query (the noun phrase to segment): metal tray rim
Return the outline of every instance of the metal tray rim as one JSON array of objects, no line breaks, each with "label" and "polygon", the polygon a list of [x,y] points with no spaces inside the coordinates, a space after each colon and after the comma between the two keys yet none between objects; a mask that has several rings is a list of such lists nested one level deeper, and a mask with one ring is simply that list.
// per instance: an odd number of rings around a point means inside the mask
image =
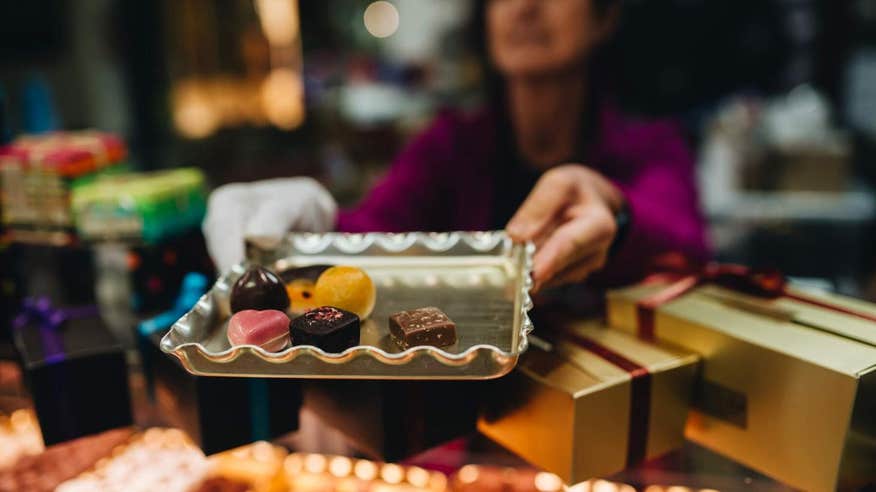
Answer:
[{"label": "metal tray rim", "polygon": [[[328,364],[343,364],[359,357],[371,357],[386,365],[402,365],[421,357],[430,357],[447,366],[462,366],[475,360],[481,352],[487,351],[497,358],[515,358],[526,351],[529,343],[528,336],[534,329],[528,312],[534,307],[529,292],[533,284],[530,275],[535,247],[531,242],[523,246],[523,278],[521,284],[520,325],[517,348],[507,352],[495,346],[487,344],[474,345],[459,353],[450,353],[440,348],[428,346],[412,347],[397,353],[390,353],[378,347],[363,345],[352,347],[340,353],[328,353],[314,346],[304,345],[290,347],[280,352],[269,352],[255,345],[238,345],[219,352],[208,351],[200,342],[173,343],[172,336],[181,324],[186,323],[195,312],[209,310],[213,288],[202,296],[193,308],[173,324],[160,342],[160,347],[163,352],[176,356],[186,367],[190,367],[189,357],[195,354],[213,363],[229,362],[247,354],[253,355],[268,363],[281,364],[308,355]],[[374,245],[388,252],[399,252],[418,244],[435,253],[449,250],[461,240],[476,251],[485,251],[497,246],[499,242],[509,240],[503,231],[435,233],[429,232],[351,234],[347,233],[297,233],[288,235],[284,240],[291,241],[297,250],[311,254],[318,254],[332,247],[350,254],[358,253]],[[227,281],[228,273],[219,278],[214,286]],[[233,267],[239,270],[245,269],[246,261]]]}]

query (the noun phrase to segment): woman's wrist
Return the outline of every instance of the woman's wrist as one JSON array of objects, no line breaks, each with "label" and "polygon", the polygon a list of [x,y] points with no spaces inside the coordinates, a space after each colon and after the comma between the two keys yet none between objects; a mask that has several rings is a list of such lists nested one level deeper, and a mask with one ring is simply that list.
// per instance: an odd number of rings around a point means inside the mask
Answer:
[{"label": "woman's wrist", "polygon": [[630,208],[626,199],[622,196],[621,202],[618,210],[614,214],[616,229],[615,235],[609,247],[608,256],[613,257],[621,248],[624,243],[629,231],[632,226],[633,218]]}]

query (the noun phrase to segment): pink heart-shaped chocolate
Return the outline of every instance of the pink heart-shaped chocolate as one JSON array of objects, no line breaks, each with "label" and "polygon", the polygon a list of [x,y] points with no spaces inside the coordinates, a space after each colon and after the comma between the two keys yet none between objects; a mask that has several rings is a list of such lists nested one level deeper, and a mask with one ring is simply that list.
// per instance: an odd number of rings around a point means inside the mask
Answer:
[{"label": "pink heart-shaped chocolate", "polygon": [[280,351],[290,343],[289,330],[289,318],[284,312],[276,310],[243,310],[233,315],[229,321],[227,331],[227,337],[232,346],[237,345],[257,345],[269,351]]}]

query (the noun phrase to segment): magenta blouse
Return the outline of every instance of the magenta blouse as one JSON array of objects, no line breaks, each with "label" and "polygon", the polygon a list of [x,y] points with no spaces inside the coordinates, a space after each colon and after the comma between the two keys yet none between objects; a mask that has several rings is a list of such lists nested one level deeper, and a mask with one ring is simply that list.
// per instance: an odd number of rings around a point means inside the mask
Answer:
[{"label": "magenta blouse", "polygon": [[[498,144],[496,125],[490,112],[482,111],[474,114],[451,112],[440,115],[431,127],[413,139],[394,161],[387,174],[354,209],[343,210],[338,216],[337,230],[347,232],[394,232],[411,231],[484,230],[490,228],[495,196],[495,173],[501,170],[493,164]],[[678,127],[671,122],[638,120],[624,116],[614,109],[604,108],[598,116],[599,138],[582,164],[592,167],[613,181],[622,191],[627,199],[632,221],[626,236],[598,279],[600,283],[611,284],[631,281],[643,275],[650,260],[656,255],[670,251],[683,253],[704,260],[708,253],[703,216],[699,212],[693,160]]]}]

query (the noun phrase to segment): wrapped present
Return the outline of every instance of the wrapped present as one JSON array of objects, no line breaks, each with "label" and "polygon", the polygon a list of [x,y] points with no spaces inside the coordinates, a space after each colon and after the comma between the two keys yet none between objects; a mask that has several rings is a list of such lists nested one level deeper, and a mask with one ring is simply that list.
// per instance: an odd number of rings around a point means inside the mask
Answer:
[{"label": "wrapped present", "polygon": [[85,183],[97,176],[126,169],[122,164],[128,152],[123,141],[114,135],[92,131],[60,132],[30,136],[22,136],[0,149],[0,183],[2,187],[2,201],[0,205],[2,212],[2,221],[10,235],[17,241],[57,244],[66,244],[72,241],[73,221],[70,202],[72,189]]},{"label": "wrapped present", "polygon": [[215,270],[206,248],[205,239],[198,228],[182,235],[166,239],[156,244],[143,244],[128,249],[126,260],[127,274],[131,283],[131,307],[134,311],[152,313],[165,310],[172,305],[187,274],[193,271],[211,278],[215,277]]},{"label": "wrapped present", "polygon": [[13,338],[24,372],[24,380],[33,400],[45,444],[49,445],[114,428],[130,425],[132,421],[127,370],[124,351],[102,320],[95,306],[57,308],[44,299],[25,299],[22,312],[13,320]]},{"label": "wrapped present", "polygon": [[154,366],[156,357],[163,358],[167,355],[154,352],[154,339],[156,335],[162,335],[179,319],[188,312],[207,291],[209,287],[209,282],[206,276],[198,273],[189,273],[184,277],[179,294],[170,309],[140,323],[137,327],[136,337],[141,359],[142,370],[146,381],[146,388],[150,398],[154,400],[155,395]]},{"label": "wrapped present", "polygon": [[194,167],[143,173],[131,173],[106,176],[73,189],[72,204],[77,232],[80,238],[86,240],[134,240],[152,244],[200,226],[206,210],[206,188],[203,173]]},{"label": "wrapped present", "polygon": [[835,295],[809,292],[787,285],[776,272],[757,272],[741,266],[712,264],[700,269],[682,268],[654,275],[641,284],[608,294],[608,317],[612,326],[647,339],[661,339],[700,353],[704,359],[702,379],[698,382],[692,412],[686,431],[690,439],[790,485],[807,490],[832,490],[838,487],[857,487],[876,480],[876,419],[872,418],[876,409],[876,306]]},{"label": "wrapped present", "polygon": [[620,471],[643,460],[661,455],[681,446],[690,397],[699,359],[696,355],[665,346],[647,343],[629,335],[607,329],[600,322],[571,322],[551,334],[552,343],[534,342],[512,375],[501,381],[478,422],[478,429],[487,436],[537,466],[558,475],[568,484]]},{"label": "wrapped present", "polygon": [[178,362],[160,350],[160,340],[174,322],[194,305],[208,287],[207,278],[199,274],[189,274],[186,278],[179,296],[172,309],[140,324],[137,330],[138,345],[143,363],[148,390],[165,419],[187,432],[207,454],[228,450],[258,440],[272,439],[298,429],[302,393],[301,382],[285,379],[236,378],[226,377],[203,377],[189,374]]},{"label": "wrapped present", "polygon": [[323,380],[306,383],[305,392],[305,406],[312,411],[325,423],[347,437],[355,448],[371,458],[392,461],[402,460],[457,437],[473,433],[476,429],[478,406],[488,382],[472,381],[366,381]]}]

